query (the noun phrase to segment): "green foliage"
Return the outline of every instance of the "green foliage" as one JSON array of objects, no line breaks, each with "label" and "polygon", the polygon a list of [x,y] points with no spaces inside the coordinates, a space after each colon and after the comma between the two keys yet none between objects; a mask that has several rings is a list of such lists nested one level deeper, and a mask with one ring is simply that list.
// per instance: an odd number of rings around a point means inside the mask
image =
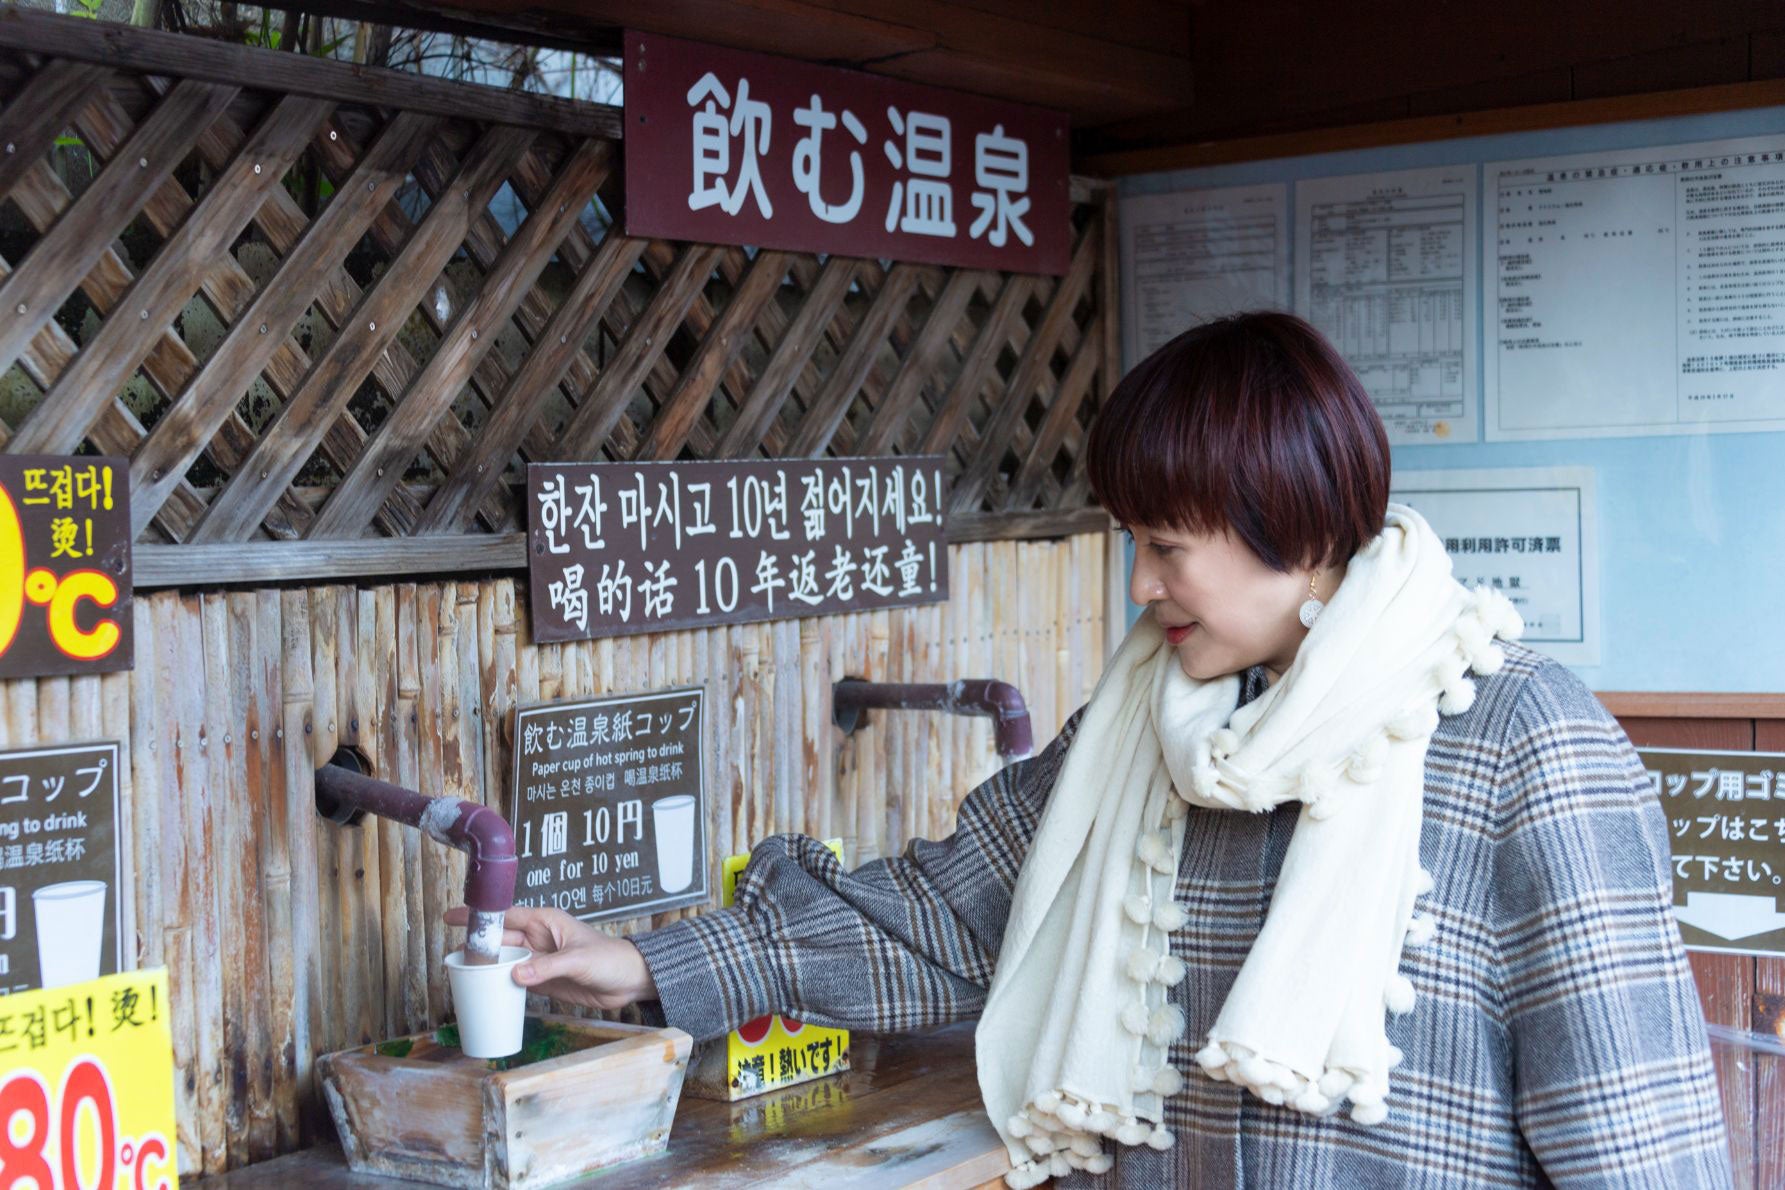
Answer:
[{"label": "green foliage", "polygon": [[[568,1054],[579,1048],[571,1031],[563,1025],[547,1023],[536,1017],[527,1017],[524,1025],[522,1047],[518,1052],[505,1058],[491,1059],[487,1063],[491,1070],[505,1071]],[[434,1034],[435,1044],[458,1049],[461,1043],[456,1024],[449,1023],[439,1027]]]},{"label": "green foliage", "polygon": [[271,16],[272,10],[264,7],[261,11],[261,20],[258,28],[249,25],[244,31],[244,42],[248,46],[275,50],[279,49],[282,36],[282,30],[273,26]]}]

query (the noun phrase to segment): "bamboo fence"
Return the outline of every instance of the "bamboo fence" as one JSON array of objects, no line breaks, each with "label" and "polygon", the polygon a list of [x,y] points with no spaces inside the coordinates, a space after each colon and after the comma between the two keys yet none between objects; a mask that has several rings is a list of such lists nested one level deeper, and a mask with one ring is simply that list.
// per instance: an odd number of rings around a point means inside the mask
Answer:
[{"label": "bamboo fence", "polygon": [[[910,838],[946,836],[963,795],[999,767],[988,720],[922,712],[875,712],[847,738],[830,721],[830,684],[844,677],[927,682],[995,673],[1028,697],[1039,748],[1088,697],[1104,658],[1104,535],[1083,535],[1048,543],[989,542],[950,547],[953,599],[926,607],[549,645],[529,640],[523,588],[509,578],[357,587],[344,585],[146,595],[137,602],[138,666],[130,674],[8,682],[0,687],[0,747],[115,737],[130,760],[121,793],[127,852],[123,896],[127,961],[169,967],[174,1008],[180,1169],[213,1172],[285,1152],[311,1139],[317,1124],[310,1077],[317,1054],[437,1024],[450,1009],[440,957],[457,944],[439,918],[462,889],[462,856],[389,821],[341,828],[315,813],[313,771],[342,747],[356,748],[386,780],[507,808],[515,706],[683,684],[703,687],[708,828],[714,865],[777,831],[844,838],[849,865],[898,854]],[[664,924],[680,912],[611,926],[620,933]]]}]

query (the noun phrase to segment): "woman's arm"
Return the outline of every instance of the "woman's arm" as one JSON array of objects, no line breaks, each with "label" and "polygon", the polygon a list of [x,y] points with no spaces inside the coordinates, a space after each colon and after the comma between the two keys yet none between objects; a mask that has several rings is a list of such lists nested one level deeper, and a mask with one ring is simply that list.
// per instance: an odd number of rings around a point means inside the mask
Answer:
[{"label": "woman's arm", "polygon": [[914,840],[902,854],[847,872],[821,843],[798,835],[778,835],[759,842],[738,882],[733,906],[631,938],[643,956],[668,1023],[706,1039],[770,1011],[786,1011],[814,1024],[891,1031],[966,1018],[979,1012],[997,958],[1017,873],[1078,722],[1076,715],[1044,753],[1006,768],[970,793],[961,806],[955,833],[941,841]]},{"label": "woman's arm", "polygon": [[1731,1184],[1721,1107],[1699,1000],[1673,916],[1668,841],[1664,817],[1628,739],[1590,692],[1563,668],[1551,662],[1527,679],[1517,703],[1495,777],[1499,811],[1492,889],[1494,929],[1513,1056],[1517,1121],[1549,1179],[1562,1186],[1720,1187]]}]

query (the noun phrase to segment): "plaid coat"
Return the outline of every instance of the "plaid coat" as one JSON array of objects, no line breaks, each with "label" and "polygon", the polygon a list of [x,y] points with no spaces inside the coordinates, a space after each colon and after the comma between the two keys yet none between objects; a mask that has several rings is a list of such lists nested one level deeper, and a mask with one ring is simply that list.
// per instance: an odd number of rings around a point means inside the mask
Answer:
[{"label": "plaid coat", "polygon": [[[1386,1022],[1406,1061],[1393,1074],[1387,1122],[1366,1128],[1341,1115],[1314,1119],[1202,1076],[1193,1059],[1263,921],[1299,809],[1293,804],[1262,814],[1191,809],[1176,885],[1190,921],[1171,941],[1191,975],[1172,991],[1189,1025],[1171,1053],[1187,1089],[1165,1102],[1176,1144],[1166,1152],[1112,1145],[1116,1166],[1099,1180],[1077,1173],[1066,1185],[1262,1187],[1640,1186],[1668,1190],[1731,1184],[1720,1103],[1697,995],[1672,914],[1666,824],[1637,757],[1617,724],[1568,669],[1512,644],[1503,670],[1477,681],[1478,697],[1467,714],[1444,718],[1428,749],[1421,856],[1437,887],[1420,905],[1437,920],[1435,940],[1405,955],[1401,968],[1421,994],[1413,1013]],[[759,843],[737,887],[735,907],[634,937],[653,973],[668,1022],[706,1038],[774,1009],[820,1024],[890,1032],[976,1016],[986,999],[1019,867],[1078,724],[1077,716],[1044,752],[993,777],[964,800],[954,835],[847,873],[817,841],[786,834]],[[1244,699],[1264,689],[1262,669],[1246,674]]]}]

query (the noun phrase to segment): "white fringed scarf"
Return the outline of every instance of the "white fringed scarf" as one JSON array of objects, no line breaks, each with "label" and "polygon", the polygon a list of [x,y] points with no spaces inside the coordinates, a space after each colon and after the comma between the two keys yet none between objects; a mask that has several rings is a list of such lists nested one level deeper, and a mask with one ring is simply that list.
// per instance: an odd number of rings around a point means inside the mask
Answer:
[{"label": "white fringed scarf", "polygon": [[1352,1119],[1368,1125],[1386,1118],[1390,1071],[1402,1057],[1387,1039],[1383,1012],[1413,1009],[1413,985],[1397,971],[1402,947],[1430,939],[1431,919],[1413,916],[1414,900],[1432,886],[1418,859],[1425,754],[1440,715],[1466,712],[1475,694],[1467,672],[1492,673],[1505,661],[1493,637],[1516,639],[1523,625],[1509,602],[1491,589],[1470,591],[1455,581],[1443,546],[1417,512],[1390,504],[1386,528],[1350,561],[1346,576],[1279,682],[1238,710],[1239,676],[1191,680],[1150,614],[1141,618],[1106,669],[1083,720],[1021,870],[992,986],[975,1038],[983,1101],[1016,1166],[1006,1180],[1018,1190],[1079,1168],[1098,1174],[1114,1163],[1102,1141],[1168,1148],[1162,1101],[1183,1086],[1166,1056],[1186,1025],[1169,992],[1187,973],[1168,941],[1186,916],[1172,898],[1188,805],[1261,812],[1294,800],[1303,804],[1265,922],[1196,1060],[1209,1077],[1237,1082],[1268,1102],[1323,1116],[1350,1102]]}]

